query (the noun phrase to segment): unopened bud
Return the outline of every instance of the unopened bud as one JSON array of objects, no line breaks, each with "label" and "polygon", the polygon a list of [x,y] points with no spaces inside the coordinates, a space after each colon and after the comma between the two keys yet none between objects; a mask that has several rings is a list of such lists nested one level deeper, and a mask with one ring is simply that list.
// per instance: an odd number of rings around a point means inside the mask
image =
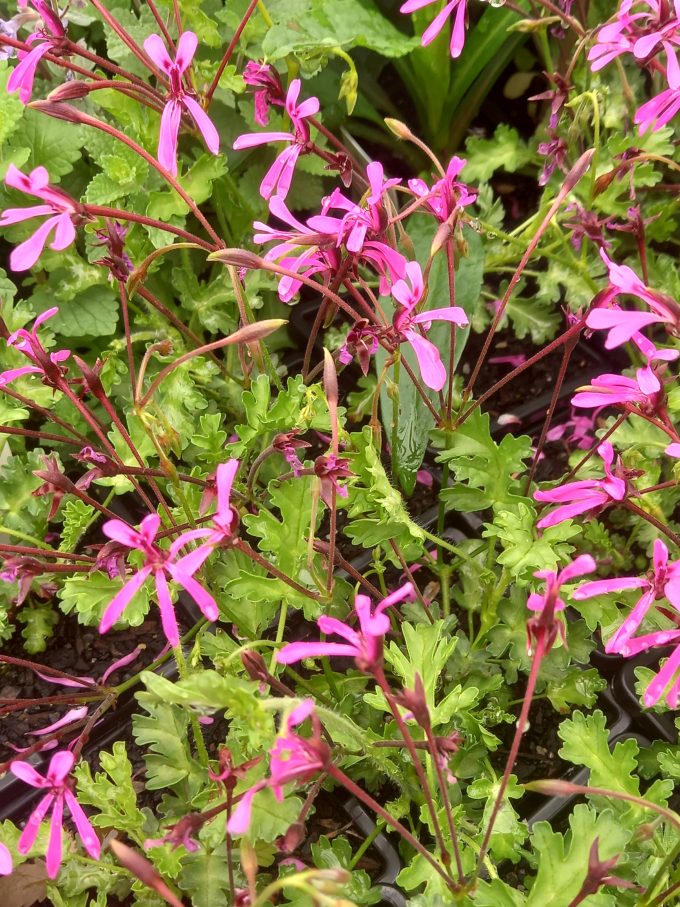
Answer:
[{"label": "unopened bud", "polygon": [[241,660],[244,667],[249,676],[252,680],[263,681],[267,681],[270,675],[265,662],[261,654],[252,650],[246,650],[241,653]]},{"label": "unopened bud", "polygon": [[47,96],[48,101],[56,102],[80,99],[87,96],[91,90],[89,82],[74,79],[63,83],[53,90]]},{"label": "unopened bud", "polygon": [[262,258],[254,253],[240,248],[226,248],[214,252],[207,256],[209,261],[217,261],[240,268],[251,270],[257,269],[263,267],[267,267],[268,263]]},{"label": "unopened bud", "polygon": [[409,128],[402,121],[392,118],[385,118],[384,121],[389,130],[399,139],[404,140],[408,140],[412,138],[413,134]]},{"label": "unopened bud", "polygon": [[35,109],[52,117],[77,124],[85,123],[87,119],[92,120],[92,118],[88,118],[78,110],[65,103],[46,100],[31,101],[27,106],[33,109]]},{"label": "unopened bud", "polygon": [[156,892],[172,907],[183,907],[182,901],[173,893],[148,859],[136,851],[114,838],[109,845],[119,863],[149,888]]},{"label": "unopened bud", "polygon": [[559,24],[561,20],[558,16],[547,16],[539,19],[522,19],[508,27],[507,32],[536,33],[553,25]]},{"label": "unopened bud", "polygon": [[445,245],[451,236],[451,225],[447,220],[438,227],[438,228],[433,239],[430,250],[430,257],[434,257]]}]

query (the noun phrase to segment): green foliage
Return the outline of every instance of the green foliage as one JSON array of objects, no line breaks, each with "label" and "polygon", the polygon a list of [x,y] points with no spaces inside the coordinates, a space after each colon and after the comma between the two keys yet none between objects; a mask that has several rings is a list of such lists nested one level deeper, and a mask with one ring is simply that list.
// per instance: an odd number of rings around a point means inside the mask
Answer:
[{"label": "green foliage", "polygon": [[473,136],[466,141],[467,164],[465,170],[465,179],[470,182],[485,182],[497,171],[501,170],[509,173],[519,171],[533,159],[533,153],[522,140],[517,130],[501,122],[496,129],[492,138],[487,139]]},{"label": "green foliage", "polygon": [[145,814],[137,807],[137,798],[132,779],[132,767],[127,755],[125,743],[120,741],[113,744],[112,752],[99,752],[99,762],[102,770],[93,775],[89,764],[85,761],[80,762],[75,769],[75,776],[78,788],[78,797],[81,804],[95,807],[97,811],[92,820],[96,828],[113,829],[124,832],[141,846],[145,837],[143,828],[146,822]]},{"label": "green foliage", "polygon": [[96,512],[94,507],[76,498],[72,498],[66,501],[62,508],[63,524],[61,534],[60,551],[73,551],[82,535],[93,520]]},{"label": "green foliage", "polygon": [[53,629],[58,621],[58,616],[49,605],[34,605],[23,607],[17,615],[17,620],[24,625],[21,634],[24,640],[24,647],[27,653],[35,654],[46,651],[47,641],[51,635]]},{"label": "green foliage", "polygon": [[[97,572],[92,574],[78,574],[67,578],[59,593],[61,610],[66,614],[75,613],[79,623],[89,626],[97,626],[101,620],[105,609],[122,587],[120,579],[111,579],[105,573]],[[135,595],[118,622],[125,626],[138,626],[142,624],[149,610],[149,585],[147,582]]]},{"label": "green foliage", "polygon": [[510,434],[505,435],[498,445],[491,436],[489,415],[477,408],[465,422],[452,433],[447,433],[441,438],[447,447],[438,455],[438,462],[447,463],[457,483],[441,491],[441,496],[448,508],[467,512],[482,510],[492,507],[496,510],[505,510],[499,505],[518,505],[522,497],[521,483],[515,475],[523,471],[525,462],[531,454],[531,440],[525,436],[515,437]]},{"label": "green foliage", "polygon": [[190,797],[206,783],[204,768],[192,756],[188,732],[190,716],[176,705],[157,702],[152,693],[137,693],[138,704],[146,711],[146,715],[136,714],[133,719],[133,735],[138,746],[149,748],[144,757],[146,772],[146,785],[149,790],[158,790],[166,788],[179,788],[184,795]]}]

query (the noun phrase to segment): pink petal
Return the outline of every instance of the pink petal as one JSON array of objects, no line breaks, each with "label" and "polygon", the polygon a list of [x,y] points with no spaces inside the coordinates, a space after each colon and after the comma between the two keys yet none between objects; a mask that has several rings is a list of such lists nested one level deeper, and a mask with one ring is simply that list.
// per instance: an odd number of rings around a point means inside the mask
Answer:
[{"label": "pink petal", "polygon": [[118,659],[106,669],[101,678],[101,684],[104,686],[111,675],[122,668],[134,662],[139,656],[144,649],[144,645],[138,645],[131,653]]},{"label": "pink petal", "polygon": [[222,523],[230,523],[233,518],[233,513],[230,505],[230,501],[233,484],[240,465],[239,461],[234,458],[224,463],[219,464],[216,470],[217,501],[218,501],[217,511]]},{"label": "pink petal", "polygon": [[41,368],[34,366],[26,366],[14,369],[13,369],[0,373],[0,387],[4,386],[10,382],[24,375],[34,373],[41,374],[44,372]]},{"label": "pink petal", "polygon": [[46,859],[47,874],[50,879],[55,879],[59,872],[62,860],[63,804],[63,798],[60,796],[56,796],[54,802],[50,824],[50,831]]},{"label": "pink petal", "polygon": [[589,555],[581,555],[575,559],[561,570],[557,578],[558,585],[561,585],[566,583],[578,576],[594,572],[597,568],[595,560]]},{"label": "pink petal", "polygon": [[27,762],[21,761],[13,761],[10,765],[10,771],[18,778],[31,786],[43,789],[50,786],[50,783],[36,771],[34,767]]},{"label": "pink petal", "polygon": [[450,51],[452,58],[456,58],[460,56],[464,47],[465,37],[466,0],[460,0],[453,26],[450,44]]},{"label": "pink petal", "polygon": [[74,754],[69,750],[62,750],[52,756],[47,773],[47,779],[54,785],[60,785],[69,774],[73,767],[75,760]]},{"label": "pink petal", "polygon": [[562,505],[536,523],[538,528],[548,528],[559,523],[606,503],[608,499],[606,495],[600,493],[599,497],[594,495],[585,500],[568,505]]},{"label": "pink petal", "polygon": [[51,50],[51,42],[45,41],[35,46],[11,72],[7,85],[7,91],[11,93],[19,89],[19,99],[23,104],[27,104],[31,97],[36,69],[43,56]]},{"label": "pink petal", "polygon": [[655,539],[653,547],[653,564],[655,572],[658,573],[668,565],[669,552],[667,546],[661,539]]},{"label": "pink petal", "polygon": [[82,719],[88,714],[88,706],[83,706],[78,708],[74,708],[67,711],[63,717],[52,724],[40,729],[27,732],[31,735],[38,736],[46,735],[53,731]]},{"label": "pink petal", "polygon": [[423,381],[427,387],[437,391],[442,389],[446,381],[446,370],[442,363],[438,349],[434,344],[414,331],[406,330],[404,334],[415,353]]},{"label": "pink petal", "polygon": [[96,683],[95,679],[90,677],[81,677],[77,680],[73,680],[66,678],[62,678],[42,673],[34,669],[36,675],[46,682],[72,688],[86,688],[90,685],[94,686]]},{"label": "pink petal", "polygon": [[70,214],[66,212],[58,216],[55,222],[55,235],[54,239],[50,244],[50,248],[56,251],[60,251],[72,244],[76,237],[76,230],[71,218]]},{"label": "pink petal", "polygon": [[277,662],[281,664],[291,664],[305,659],[326,656],[336,656],[357,657],[359,650],[355,647],[347,644],[315,642],[298,642],[285,645],[276,655]]},{"label": "pink petal", "polygon": [[567,483],[549,490],[537,490],[534,494],[534,499],[541,502],[546,502],[553,503],[572,500],[575,497],[580,497],[582,492],[594,490],[598,489],[600,483],[596,480],[580,480],[573,482]]},{"label": "pink petal", "polygon": [[[218,131],[209,116],[199,103],[188,95],[183,96],[183,102],[188,110],[202,135],[208,149],[214,154],[219,153],[220,140]],[[186,31],[183,36],[187,34]]]},{"label": "pink petal", "polygon": [[227,824],[227,830],[229,834],[234,835],[245,834],[250,827],[253,797],[266,786],[263,781],[252,787],[242,795],[231,815]]},{"label": "pink petal", "polygon": [[654,589],[650,588],[640,598],[631,612],[626,618],[613,636],[607,643],[605,650],[608,653],[617,652],[621,652],[626,643],[639,627],[646,614],[654,600],[655,596]]},{"label": "pink petal", "polygon": [[175,63],[179,70],[180,74],[184,73],[191,63],[195,54],[198,44],[198,39],[195,33],[187,30],[182,33],[177,44],[177,50],[175,59]]},{"label": "pink petal", "polygon": [[643,701],[646,706],[650,707],[657,703],[666,687],[680,665],[680,646],[678,646],[664,664],[656,676],[650,683],[645,691]]},{"label": "pink petal", "polygon": [[27,854],[32,848],[38,833],[41,824],[50,807],[55,799],[55,794],[51,792],[42,798],[27,820],[26,824],[17,844],[17,852],[22,855]]},{"label": "pink petal", "polygon": [[442,30],[456,4],[460,0],[451,0],[440,12],[433,20],[423,34],[421,40],[422,46],[426,46],[436,38]]},{"label": "pink petal", "polygon": [[360,643],[360,639],[359,635],[355,630],[345,623],[333,617],[323,615],[318,619],[317,624],[322,633],[326,635],[337,635],[354,646],[359,647]]},{"label": "pink petal", "polygon": [[10,255],[10,265],[11,269],[18,272],[30,269],[37,261],[41,254],[50,233],[56,227],[60,217],[60,215],[48,219],[26,240],[14,249]]},{"label": "pink petal", "polygon": [[416,11],[437,1],[435,0],[406,0],[400,8],[400,12],[406,14]]},{"label": "pink petal", "polygon": [[184,588],[197,604],[207,620],[214,621],[218,619],[219,613],[217,605],[214,599],[206,589],[191,576],[183,573],[175,567],[172,570],[173,579]]},{"label": "pink petal", "polygon": [[102,634],[108,631],[118,620],[135,595],[140,589],[150,574],[153,569],[149,566],[144,566],[135,574],[125,584],[109,604],[105,610],[99,626],[99,632]]},{"label": "pink petal", "polygon": [[285,199],[291,186],[297,160],[302,150],[300,144],[293,144],[282,151],[275,160],[263,179],[260,188],[260,195],[268,200],[275,190],[278,195]]},{"label": "pink petal", "polygon": [[13,869],[13,862],[11,854],[6,845],[0,843],[0,875],[7,875],[11,873]]},{"label": "pink petal", "polygon": [[669,456],[677,458],[680,458],[680,443],[676,442],[673,442],[666,447],[664,452]]},{"label": "pink petal", "polygon": [[40,216],[49,215],[53,215],[53,208],[49,205],[36,205],[24,208],[11,208],[7,209],[0,214],[0,226],[7,226]]},{"label": "pink petal", "polygon": [[433,321],[441,320],[451,322],[461,326],[465,326],[469,323],[467,315],[462,308],[455,306],[449,306],[436,309],[428,310],[422,312],[416,315],[411,319],[412,323],[417,323],[428,324]]},{"label": "pink petal", "polygon": [[277,141],[285,141],[290,142],[295,141],[295,137],[292,133],[278,132],[267,132],[263,133],[251,133],[240,136],[233,142],[233,150],[241,150]]},{"label": "pink petal", "polygon": [[144,49],[153,62],[165,73],[169,75],[172,69],[173,63],[169,55],[164,42],[160,36],[156,34],[152,34],[144,40]]},{"label": "pink petal", "polygon": [[314,712],[315,704],[313,698],[306,698],[301,704],[294,708],[288,717],[287,723],[289,727],[295,727],[302,723],[308,717]]},{"label": "pink petal", "polygon": [[177,173],[177,148],[182,106],[178,100],[171,100],[165,104],[161,119],[157,157],[160,165],[174,177]]},{"label": "pink petal", "polygon": [[99,859],[101,846],[99,839],[85,813],[73,794],[69,789],[65,789],[64,796],[67,804],[81,840],[85,849],[93,859]]},{"label": "pink petal", "polygon": [[583,600],[612,592],[644,587],[649,585],[649,581],[644,577],[622,577],[603,580],[599,580],[585,583],[573,592],[572,597],[576,600]]},{"label": "pink petal", "polygon": [[140,532],[121,520],[113,519],[108,521],[103,525],[102,530],[105,535],[112,540],[117,541],[129,548],[133,549],[138,547],[140,543]]},{"label": "pink petal", "polygon": [[164,573],[162,569],[157,569],[154,572],[158,602],[161,615],[161,621],[163,630],[168,640],[172,646],[176,648],[179,644],[179,633],[170,593]]}]

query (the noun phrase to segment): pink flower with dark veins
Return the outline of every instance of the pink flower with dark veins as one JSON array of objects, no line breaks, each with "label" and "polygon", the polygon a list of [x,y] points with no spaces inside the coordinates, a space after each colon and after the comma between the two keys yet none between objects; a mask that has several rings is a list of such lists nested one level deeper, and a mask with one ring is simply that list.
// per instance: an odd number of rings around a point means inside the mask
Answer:
[{"label": "pink flower with dark veins", "polygon": [[669,551],[663,541],[656,539],[654,543],[653,556],[653,568],[648,575],[639,577],[621,577],[585,583],[574,592],[573,598],[578,601],[584,600],[604,594],[631,589],[643,589],[643,593],[631,612],[605,646],[605,652],[629,655],[628,642],[639,627],[650,608],[655,601],[666,598],[680,614],[680,559],[669,563]]},{"label": "pink flower with dark veins", "polygon": [[[448,19],[455,13],[455,19],[453,24],[450,45],[450,53],[453,58],[457,58],[462,52],[465,41],[466,7],[467,0],[449,0],[435,17],[422,36],[421,42],[422,46],[426,46],[436,38],[444,27]],[[436,0],[407,0],[400,8],[400,12],[406,14],[414,12],[438,1]]]},{"label": "pink flower with dark veins", "polygon": [[544,647],[544,654],[551,649],[558,634],[564,639],[564,625],[561,620],[555,620],[555,614],[565,609],[565,603],[559,596],[561,586],[578,576],[594,572],[597,564],[590,555],[583,555],[578,557],[559,572],[549,570],[535,572],[534,576],[546,581],[544,594],[530,593],[526,607],[539,615],[528,621],[527,627],[529,655],[533,651],[538,640],[542,640]]},{"label": "pink flower with dark veins", "polygon": [[177,173],[177,151],[178,135],[183,112],[187,113],[193,120],[208,148],[214,154],[219,153],[219,135],[215,126],[204,109],[183,83],[183,76],[191,64],[198,45],[198,38],[192,31],[184,31],[178,40],[175,61],[171,59],[162,38],[156,34],[150,35],[144,42],[144,48],[151,59],[168,78],[170,82],[169,94],[162,113],[157,157],[160,164],[174,177]]},{"label": "pink flower with dark veins", "polygon": [[38,260],[51,233],[55,233],[49,248],[60,252],[74,242],[76,234],[74,222],[78,216],[78,205],[76,201],[60,190],[49,185],[49,176],[45,167],[37,167],[27,175],[10,163],[5,178],[5,184],[10,187],[39,198],[43,204],[25,208],[7,208],[0,215],[0,226],[7,226],[45,215],[50,215],[28,239],[23,242],[11,252],[9,260],[11,269],[18,272],[30,269]]},{"label": "pink flower with dark veins", "polygon": [[32,5],[42,19],[44,27],[34,32],[26,38],[26,44],[34,45],[30,51],[18,50],[19,63],[11,72],[7,85],[8,93],[19,91],[19,98],[23,104],[27,104],[31,97],[36,70],[43,57],[51,51],[58,50],[66,34],[64,27],[60,19],[45,0],[31,0]]},{"label": "pink flower with dark veins", "polygon": [[273,105],[283,107],[285,103],[285,94],[278,74],[274,68],[268,64],[251,60],[247,63],[243,72],[244,82],[250,87],[254,88],[255,118],[256,123],[261,126],[267,126],[269,119],[269,107]]},{"label": "pink flower with dark veins", "polygon": [[37,334],[38,328],[44,323],[58,313],[58,308],[54,307],[40,314],[35,320],[31,331],[21,328],[11,334],[7,341],[8,346],[12,346],[24,354],[32,364],[9,370],[0,373],[0,388],[23,375],[32,374],[41,374],[45,385],[56,387],[65,380],[65,371],[61,365],[71,354],[69,350],[60,350],[53,352],[48,352],[44,347]]},{"label": "pink flower with dark veins", "polygon": [[192,576],[201,564],[194,564],[187,560],[194,552],[181,559],[176,559],[179,552],[190,540],[205,536],[206,530],[193,530],[182,534],[174,541],[168,550],[161,549],[154,542],[161,525],[161,518],[156,514],[150,514],[142,520],[138,530],[119,520],[110,520],[101,527],[107,537],[132,550],[137,550],[144,555],[145,563],[126,583],[105,609],[98,629],[101,634],[111,629],[148,578],[153,575],[160,609],[162,626],[167,639],[176,648],[179,644],[179,633],[167,579],[168,577],[180,585],[194,600],[206,618],[212,622],[219,616],[215,600]]},{"label": "pink flower with dark veins", "polygon": [[62,847],[63,813],[64,805],[68,806],[79,836],[88,854],[95,860],[99,859],[100,851],[100,842],[87,817],[73,794],[69,776],[76,758],[71,751],[59,751],[52,756],[46,776],[42,776],[27,762],[16,760],[10,764],[10,771],[18,778],[33,787],[47,791],[31,814],[18,841],[17,849],[20,854],[26,855],[31,849],[36,839],[41,823],[51,809],[50,831],[46,859],[47,874],[50,879],[54,879],[58,874],[62,859]]},{"label": "pink flower with dark veins", "polygon": [[[249,788],[240,798],[227,823],[227,831],[233,835],[246,834],[250,825],[253,800],[257,793],[266,788],[271,789],[279,803],[284,799],[283,786],[294,781],[305,782],[328,766],[331,756],[330,749],[321,736],[321,725],[314,712],[314,700],[306,699],[283,718],[281,729],[270,752],[270,776]],[[302,738],[291,730],[310,717],[312,721],[312,738]]]},{"label": "pink flower with dark veins", "polygon": [[277,661],[281,664],[292,664],[307,658],[327,656],[341,656],[354,658],[359,669],[369,673],[382,664],[383,652],[383,640],[390,628],[390,621],[385,611],[388,607],[405,600],[414,601],[414,589],[410,581],[386,597],[373,610],[369,597],[362,594],[356,595],[354,609],[359,621],[359,629],[355,630],[348,624],[330,616],[321,616],[316,623],[323,634],[340,636],[345,642],[294,642],[286,645],[276,654]]},{"label": "pink flower with dark veins", "polygon": [[429,330],[432,321],[447,321],[458,326],[468,325],[468,319],[463,309],[457,306],[451,306],[423,311],[413,315],[413,311],[423,297],[424,289],[422,272],[418,262],[409,262],[406,266],[407,280],[398,280],[392,288],[392,294],[399,306],[393,320],[393,326],[398,336],[410,344],[416,356],[423,381],[429,387],[439,392],[446,381],[446,371],[436,346],[416,329],[414,325],[422,325],[423,331]]},{"label": "pink flower with dark veins", "polygon": [[616,471],[611,471],[614,460],[614,449],[608,441],[598,446],[598,452],[603,461],[605,472],[604,478],[583,480],[572,482],[547,490],[538,490],[533,494],[536,501],[560,504],[546,516],[540,519],[537,524],[537,528],[547,528],[583,513],[590,511],[598,513],[612,503],[624,500],[628,492],[628,485],[621,466],[617,464]]},{"label": "pink flower with dark veins", "polygon": [[318,97],[312,97],[298,104],[302,84],[299,79],[294,79],[289,86],[285,103],[285,108],[293,127],[293,132],[279,132],[249,133],[238,137],[232,146],[236,151],[280,141],[289,142],[288,146],[280,153],[264,177],[260,187],[260,195],[267,200],[276,194],[285,200],[291,185],[297,161],[300,155],[307,152],[310,139],[310,129],[306,120],[318,113],[320,108]]},{"label": "pink flower with dark veins", "polygon": [[424,205],[441,223],[446,222],[456,209],[461,209],[472,204],[476,201],[477,195],[471,188],[457,179],[467,163],[465,159],[455,156],[450,159],[444,177],[435,182],[430,189],[425,181],[419,178],[408,180],[408,186],[418,198],[427,199]]}]

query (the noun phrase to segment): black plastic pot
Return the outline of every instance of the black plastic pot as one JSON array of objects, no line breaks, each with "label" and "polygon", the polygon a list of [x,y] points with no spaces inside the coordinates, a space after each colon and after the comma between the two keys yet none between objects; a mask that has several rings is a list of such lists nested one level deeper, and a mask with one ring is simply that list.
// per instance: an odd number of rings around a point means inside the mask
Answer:
[{"label": "black plastic pot", "polygon": [[[407,898],[393,885],[402,867],[399,855],[389,839],[384,833],[379,833],[373,842],[372,847],[379,857],[382,864],[381,871],[374,880],[374,884],[380,886],[382,899],[379,906],[388,905],[395,907],[405,907]],[[349,797],[342,805],[343,810],[359,832],[366,837],[373,833],[376,826],[374,820],[355,797]]]},{"label": "black plastic pot", "polygon": [[654,740],[662,740],[674,744],[678,744],[678,732],[673,720],[680,715],[678,711],[658,714],[644,708],[641,704],[635,688],[636,679],[635,672],[636,667],[643,666],[656,669],[661,659],[669,656],[673,650],[671,647],[663,647],[651,651],[632,659],[626,659],[623,666],[614,679],[614,687],[617,698],[631,715],[634,723],[644,733],[650,736]]}]

